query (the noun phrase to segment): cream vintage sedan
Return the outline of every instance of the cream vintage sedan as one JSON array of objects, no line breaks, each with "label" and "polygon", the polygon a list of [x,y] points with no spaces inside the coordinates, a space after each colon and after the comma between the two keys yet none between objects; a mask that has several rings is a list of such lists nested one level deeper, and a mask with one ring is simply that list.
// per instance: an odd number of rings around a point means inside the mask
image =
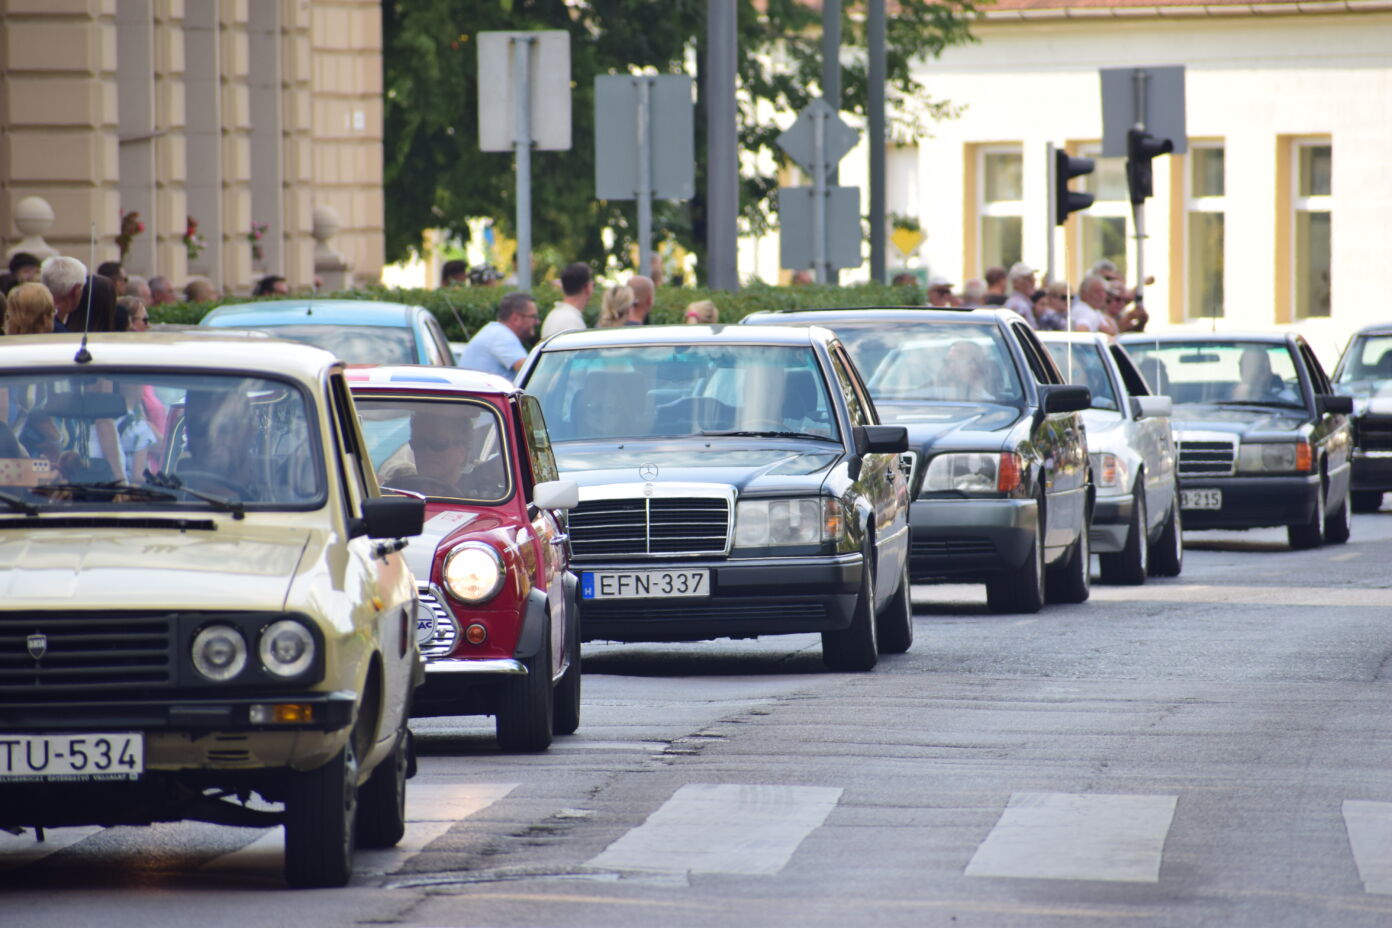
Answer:
[{"label": "cream vintage sedan", "polygon": [[422,677],[416,638],[416,587],[402,556],[403,538],[422,531],[421,501],[379,495],[340,362],[323,350],[276,340],[181,334],[96,335],[81,352],[75,335],[7,338],[0,342],[0,758],[0,829],[139,824],[187,819],[246,826],[285,825],[285,878],[294,886],[344,885],[351,876],[354,846],[393,846],[403,834],[405,782],[412,759],[407,721],[412,692]]}]

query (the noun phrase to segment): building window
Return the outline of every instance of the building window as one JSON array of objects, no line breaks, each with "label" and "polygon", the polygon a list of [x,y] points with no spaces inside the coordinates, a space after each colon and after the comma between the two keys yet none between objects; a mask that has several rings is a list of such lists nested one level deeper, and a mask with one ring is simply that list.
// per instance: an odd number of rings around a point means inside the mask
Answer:
[{"label": "building window", "polygon": [[1332,145],[1327,141],[1297,141],[1295,145],[1294,159],[1295,173],[1292,205],[1294,213],[1294,252],[1293,257],[1295,304],[1296,319],[1330,316],[1331,300],[1331,197]]},{"label": "building window", "polygon": [[1191,142],[1189,156],[1189,195],[1187,205],[1186,247],[1187,273],[1187,314],[1189,318],[1216,318],[1224,316],[1224,279],[1225,177],[1225,148],[1220,144],[1199,143]]},{"label": "building window", "polygon": [[1008,268],[1021,259],[1023,219],[1023,158],[1020,145],[983,147],[980,151],[980,254],[982,268],[997,266]]},{"label": "building window", "polygon": [[1094,204],[1086,210],[1077,214],[1079,225],[1077,264],[1077,280],[1099,261],[1105,259],[1113,262],[1123,277],[1127,275],[1130,234],[1130,208],[1124,157],[1104,158],[1100,156],[1101,144],[1092,143],[1079,146],[1078,154],[1094,160],[1094,171],[1080,179],[1079,188],[1094,195]]}]

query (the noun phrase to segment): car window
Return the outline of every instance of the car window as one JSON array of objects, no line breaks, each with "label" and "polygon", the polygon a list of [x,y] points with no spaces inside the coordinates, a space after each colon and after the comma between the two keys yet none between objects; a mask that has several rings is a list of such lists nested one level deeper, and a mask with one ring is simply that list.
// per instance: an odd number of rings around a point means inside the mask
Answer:
[{"label": "car window", "polygon": [[855,394],[860,405],[871,423],[878,424],[879,421],[873,399],[856,364],[852,360],[842,345],[836,343],[832,350],[842,361],[850,377]]},{"label": "car window", "polygon": [[451,349],[440,325],[435,318],[427,313],[421,317],[428,337],[427,346],[432,364],[450,366],[454,366],[454,357]]},{"label": "car window", "polygon": [[1302,356],[1305,360],[1312,382],[1312,388],[1316,394],[1328,394],[1334,391],[1318,359],[1308,344],[1301,342],[1300,349]]},{"label": "car window", "polygon": [[1092,395],[1092,408],[1119,410],[1119,401],[1099,345],[1094,342],[1081,344],[1069,341],[1050,341],[1044,343],[1058,368],[1068,382],[1088,386]]},{"label": "car window", "polygon": [[1304,406],[1295,361],[1284,342],[1226,341],[1196,339],[1182,342],[1128,342],[1126,346],[1156,392],[1170,395],[1177,404],[1210,403],[1237,403],[1300,407]]},{"label": "car window", "polygon": [[839,432],[822,370],[811,347],[695,343],[657,346],[642,345],[542,352],[524,386],[540,402],[552,441],[633,439],[707,434],[713,432],[791,432],[839,442]]},{"label": "car window", "polygon": [[1058,384],[1063,383],[1062,375],[1050,361],[1048,356],[1032,332],[1026,325],[1022,324],[1012,324],[1011,328],[1024,354],[1028,365],[1037,382],[1041,384]]},{"label": "car window", "polygon": [[1392,334],[1360,336],[1356,337],[1347,349],[1336,373],[1336,383],[1345,384],[1360,382],[1376,382],[1392,380]]},{"label": "car window", "polygon": [[361,504],[370,494],[365,473],[365,456],[360,434],[353,419],[354,407],[349,390],[341,374],[333,374],[330,379],[330,391],[342,454],[348,463],[344,476],[350,489],[347,499],[350,517],[356,515]]},{"label": "car window", "polygon": [[247,326],[279,338],[284,338],[316,346],[332,352],[341,360],[350,365],[414,364],[418,361],[415,344],[415,335],[412,329],[386,326],[308,325],[280,325],[276,326]]},{"label": "car window", "polygon": [[840,351],[834,351],[831,356],[834,373],[844,398],[852,425],[859,426],[870,424],[869,417],[856,391],[854,382],[849,372],[848,365],[844,356]]},{"label": "car window", "polygon": [[[44,506],[185,507],[208,509],[209,502],[193,497],[193,491],[245,504],[248,509],[309,508],[323,504],[325,486],[323,457],[310,401],[297,385],[270,378],[229,374],[130,370],[74,373],[10,372],[0,380],[9,408],[9,427],[0,426],[0,491]],[[144,491],[117,492],[109,485],[118,480]]]},{"label": "car window", "polygon": [[512,495],[511,469],[502,421],[496,407],[480,399],[358,393],[355,399],[371,463],[382,487],[412,491],[433,498],[498,503]]},{"label": "car window", "polygon": [[835,331],[848,350],[858,370],[865,376],[867,389],[877,408],[894,419],[916,404],[943,402],[985,402],[1017,405],[1024,400],[1019,378],[1000,330],[995,324],[967,323],[895,323],[891,326],[855,323],[835,324]]},{"label": "car window", "polygon": [[552,452],[549,436],[541,407],[535,397],[525,394],[519,401],[519,410],[524,430],[530,466],[535,482],[545,482],[559,479],[559,471]]},{"label": "car window", "polygon": [[1127,391],[1131,396],[1139,396],[1150,395],[1150,390],[1142,374],[1135,364],[1125,348],[1117,344],[1110,344],[1109,349]]}]

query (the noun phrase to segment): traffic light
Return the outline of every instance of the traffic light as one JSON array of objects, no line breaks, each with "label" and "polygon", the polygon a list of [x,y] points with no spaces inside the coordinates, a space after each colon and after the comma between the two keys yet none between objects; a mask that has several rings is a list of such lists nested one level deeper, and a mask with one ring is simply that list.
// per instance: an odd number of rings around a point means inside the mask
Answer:
[{"label": "traffic light", "polygon": [[1085,209],[1094,203],[1094,197],[1091,193],[1073,191],[1068,187],[1071,178],[1089,174],[1094,170],[1094,161],[1089,158],[1071,156],[1064,149],[1055,149],[1054,196],[1055,223],[1062,226],[1070,213]]},{"label": "traffic light", "polygon": [[1140,204],[1153,194],[1153,174],[1152,161],[1155,157],[1172,152],[1174,147],[1172,140],[1168,138],[1158,138],[1143,130],[1132,128],[1127,132],[1127,179],[1131,202],[1135,204]]}]

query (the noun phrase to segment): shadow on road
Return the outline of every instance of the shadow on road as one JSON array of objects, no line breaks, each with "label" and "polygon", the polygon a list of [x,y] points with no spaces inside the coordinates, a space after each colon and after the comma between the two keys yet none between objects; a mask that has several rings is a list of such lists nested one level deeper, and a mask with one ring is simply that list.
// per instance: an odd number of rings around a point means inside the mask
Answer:
[{"label": "shadow on road", "polygon": [[819,649],[813,648],[792,653],[762,649],[740,653],[740,642],[728,642],[729,650],[711,654],[709,641],[700,654],[682,653],[680,644],[637,644],[618,646],[607,646],[599,653],[592,653],[588,644],[583,659],[583,673],[644,677],[709,677],[825,674],[829,672],[821,661]]}]

